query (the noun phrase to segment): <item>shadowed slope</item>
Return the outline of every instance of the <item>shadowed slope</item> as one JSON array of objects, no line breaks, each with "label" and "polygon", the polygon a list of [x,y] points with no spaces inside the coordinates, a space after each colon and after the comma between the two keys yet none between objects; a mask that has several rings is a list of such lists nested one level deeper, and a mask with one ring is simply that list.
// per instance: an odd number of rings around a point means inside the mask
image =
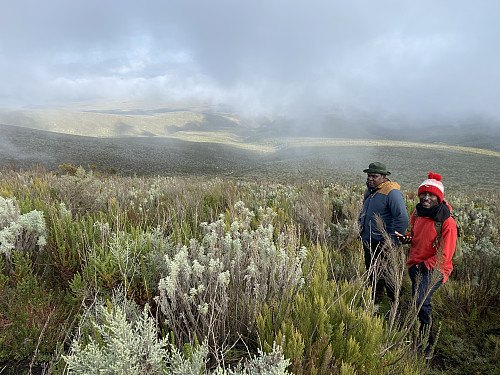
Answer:
[{"label": "shadowed slope", "polygon": [[157,137],[95,138],[55,133],[19,127],[0,125],[0,164],[11,164],[18,168],[28,169],[33,164],[40,164],[49,170],[58,170],[58,164],[69,163],[85,166],[95,165],[100,169],[116,168],[121,174],[156,175],[234,176],[249,178],[268,178],[285,181],[292,179],[322,179],[328,181],[341,179],[363,185],[365,176],[362,171],[371,160],[382,160],[389,166],[395,181],[399,182],[403,188],[413,189],[430,170],[439,172],[446,176],[446,189],[467,190],[473,189],[496,190],[500,182],[496,167],[500,158],[494,151],[482,153],[478,150],[469,150],[456,147],[384,141],[317,139],[268,139],[260,146],[254,142],[252,148],[243,148],[244,142],[233,142],[215,131],[212,138],[206,133],[185,133],[186,138],[194,141]]}]

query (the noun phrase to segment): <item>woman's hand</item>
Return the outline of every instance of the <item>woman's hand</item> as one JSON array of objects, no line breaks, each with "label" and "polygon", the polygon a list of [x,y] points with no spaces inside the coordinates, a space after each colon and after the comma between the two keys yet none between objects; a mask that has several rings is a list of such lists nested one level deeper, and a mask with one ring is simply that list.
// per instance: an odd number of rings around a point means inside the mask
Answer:
[{"label": "woman's hand", "polygon": [[404,235],[399,233],[400,232],[395,231],[395,234],[399,240],[402,244],[407,244],[411,243],[412,239],[412,237],[408,235]]}]

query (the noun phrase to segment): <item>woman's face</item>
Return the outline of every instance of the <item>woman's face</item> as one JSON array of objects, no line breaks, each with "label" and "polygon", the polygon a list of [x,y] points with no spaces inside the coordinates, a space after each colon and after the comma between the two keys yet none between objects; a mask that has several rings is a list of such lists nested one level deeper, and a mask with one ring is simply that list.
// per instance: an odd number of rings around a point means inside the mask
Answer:
[{"label": "woman's face", "polygon": [[439,203],[438,197],[433,194],[429,192],[424,192],[419,195],[419,197],[421,205],[425,208],[429,208],[438,205]]}]

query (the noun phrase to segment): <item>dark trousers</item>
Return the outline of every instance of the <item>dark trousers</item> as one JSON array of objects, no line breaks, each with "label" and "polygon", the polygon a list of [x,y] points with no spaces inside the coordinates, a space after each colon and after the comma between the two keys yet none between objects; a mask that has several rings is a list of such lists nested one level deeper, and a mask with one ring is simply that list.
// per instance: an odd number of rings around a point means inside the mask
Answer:
[{"label": "dark trousers", "polygon": [[[388,297],[394,302],[395,297],[393,288],[385,281],[381,271],[382,270],[381,263],[387,261],[387,257],[382,253],[383,241],[376,241],[372,240],[371,242],[363,242],[365,265],[367,271],[371,271],[369,274],[370,280],[372,285],[375,284],[375,302],[379,304],[384,288]],[[375,265],[376,269],[369,270]]]},{"label": "dark trousers", "polygon": [[[423,332],[429,328],[429,335],[428,342],[429,346],[432,346],[434,342],[434,336],[432,330],[432,310],[431,299],[433,294],[442,284],[443,276],[441,275],[437,282],[435,277],[433,278],[434,272],[439,272],[439,270],[428,270],[423,262],[418,264],[414,265],[409,268],[409,274],[412,284],[412,293],[416,298],[417,307],[423,304],[418,312],[418,317],[421,324],[420,330]],[[430,285],[433,281],[434,285]]]}]

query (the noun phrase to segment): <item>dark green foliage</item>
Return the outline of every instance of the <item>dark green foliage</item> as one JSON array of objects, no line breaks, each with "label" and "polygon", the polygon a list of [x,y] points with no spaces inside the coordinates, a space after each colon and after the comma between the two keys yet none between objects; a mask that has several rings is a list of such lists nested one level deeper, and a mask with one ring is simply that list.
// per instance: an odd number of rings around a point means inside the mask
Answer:
[{"label": "dark green foliage", "polygon": [[389,373],[397,368],[400,373],[414,373],[410,370],[403,371],[400,362],[397,367],[387,367],[388,360],[391,356],[390,352],[385,352],[386,344],[386,334],[382,318],[371,314],[371,307],[370,291],[362,287],[361,280],[345,281],[329,280],[326,268],[328,262],[327,249],[318,245],[311,253],[308,264],[305,268],[305,272],[310,274],[304,292],[298,293],[292,308],[282,315],[276,314],[269,308],[263,310],[258,320],[260,336],[264,343],[264,348],[270,350],[272,341],[283,342],[284,355],[291,359],[293,372],[299,374],[323,374],[340,373],[342,366],[347,366],[357,373]]},{"label": "dark green foliage", "polygon": [[82,235],[84,232],[84,227],[80,221],[73,221],[71,217],[67,216],[61,218],[58,212],[51,212],[47,220],[49,225],[52,229],[49,234],[47,241],[47,246],[46,250],[53,265],[53,270],[62,281],[69,281],[79,269],[81,264],[80,253],[83,249],[83,240]]},{"label": "dark green foliage", "polygon": [[3,274],[1,278],[0,293],[1,297],[0,309],[2,318],[0,322],[0,359],[14,358],[21,359],[29,357],[37,350],[39,358],[49,359],[56,348],[58,342],[62,342],[65,337],[64,325],[72,306],[65,298],[65,292],[60,290],[54,290],[35,273],[35,268],[28,254],[24,254],[15,250],[12,255],[12,265],[9,275]]}]

